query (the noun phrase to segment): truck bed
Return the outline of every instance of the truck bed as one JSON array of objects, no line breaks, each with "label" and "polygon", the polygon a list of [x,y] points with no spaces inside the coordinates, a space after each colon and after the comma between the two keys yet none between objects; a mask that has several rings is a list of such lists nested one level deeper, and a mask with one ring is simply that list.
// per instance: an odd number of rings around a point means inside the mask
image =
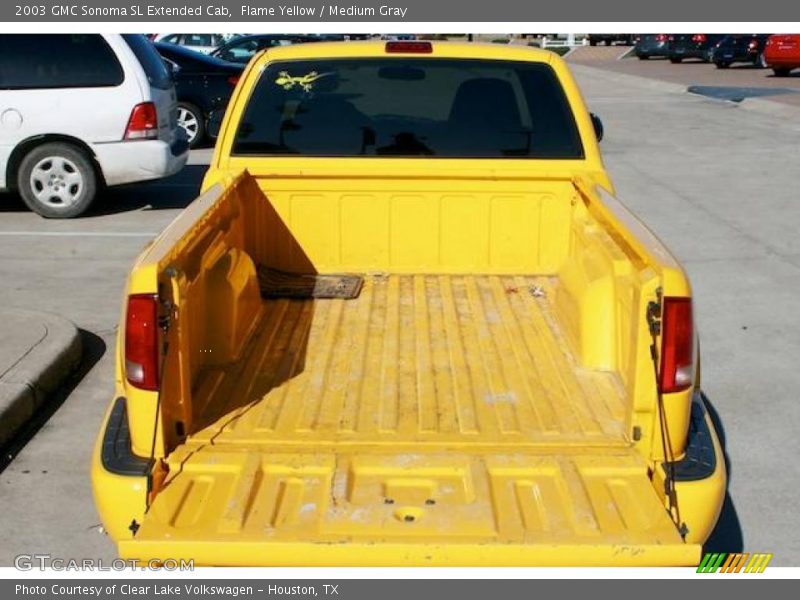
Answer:
[{"label": "truck bed", "polygon": [[265,300],[263,316],[242,358],[232,367],[204,371],[195,396],[204,427],[189,437],[187,444],[205,444],[304,449],[381,444],[394,451],[460,447],[479,448],[512,446],[517,450],[540,445],[624,445],[624,393],[615,373],[580,368],[571,355],[547,298],[553,292],[554,278],[526,276],[368,275],[357,299]]},{"label": "truck bed", "polygon": [[267,300],[247,351],[232,369],[206,371],[197,394],[206,400],[201,419],[209,424],[192,435],[168,457],[169,477],[134,540],[120,543],[122,556],[193,556],[199,563],[295,565],[388,564],[424,564],[436,556],[436,564],[571,564],[579,554],[584,564],[689,564],[695,559],[698,547],[684,544],[648,480],[645,462],[625,439],[623,392],[615,374],[578,367],[562,336],[548,300],[556,279],[532,276],[367,275],[359,298],[351,300]]}]

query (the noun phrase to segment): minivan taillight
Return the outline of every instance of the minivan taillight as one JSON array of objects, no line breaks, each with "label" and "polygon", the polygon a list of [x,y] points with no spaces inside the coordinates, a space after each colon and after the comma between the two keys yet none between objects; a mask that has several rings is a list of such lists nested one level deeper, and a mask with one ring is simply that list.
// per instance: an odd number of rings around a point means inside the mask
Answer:
[{"label": "minivan taillight", "polygon": [[655,37],[655,41],[659,42],[663,42],[668,41],[668,36],[665,34],[657,34]]},{"label": "minivan taillight", "polygon": [[694,34],[691,39],[695,42],[704,42],[707,40],[707,36],[704,34]]},{"label": "minivan taillight", "polygon": [[150,102],[146,102],[135,105],[132,111],[126,129],[124,137],[126,140],[149,139],[156,139],[158,136],[158,126],[157,111],[154,103]]},{"label": "minivan taillight", "polygon": [[131,384],[140,389],[153,391],[158,389],[158,373],[159,367],[157,305],[157,296],[146,294],[128,296],[125,326],[125,372],[127,381]]},{"label": "minivan taillight", "polygon": [[693,319],[691,298],[683,297],[664,297],[663,302],[661,351],[660,379],[659,384],[662,393],[671,393],[686,390],[692,385],[694,365],[693,360]]}]

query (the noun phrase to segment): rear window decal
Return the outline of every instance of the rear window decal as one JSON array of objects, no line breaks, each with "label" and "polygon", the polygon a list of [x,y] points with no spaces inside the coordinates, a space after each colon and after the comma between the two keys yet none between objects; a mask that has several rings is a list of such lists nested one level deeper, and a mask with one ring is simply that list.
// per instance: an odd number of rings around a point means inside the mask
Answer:
[{"label": "rear window decal", "polygon": [[280,71],[275,81],[276,84],[286,90],[290,90],[297,86],[301,87],[305,91],[309,93],[312,89],[315,81],[331,73],[318,74],[315,70],[301,76],[292,76],[286,71]]}]

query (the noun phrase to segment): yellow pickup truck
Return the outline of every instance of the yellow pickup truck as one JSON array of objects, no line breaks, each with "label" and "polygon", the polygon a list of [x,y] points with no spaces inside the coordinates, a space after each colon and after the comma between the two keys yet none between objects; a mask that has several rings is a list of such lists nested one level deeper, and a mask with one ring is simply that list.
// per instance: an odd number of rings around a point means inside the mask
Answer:
[{"label": "yellow pickup truck", "polygon": [[587,110],[566,64],[553,53],[523,47],[435,42],[311,43],[269,50],[250,61],[226,112],[202,193],[137,259],[128,279],[116,352],[116,391],[96,443],[91,472],[97,509],[122,558],[195,560],[198,565],[695,565],[720,512],[726,485],[724,458],[700,391],[698,347],[687,276],[659,240],[616,199],[598,149],[599,122]]}]

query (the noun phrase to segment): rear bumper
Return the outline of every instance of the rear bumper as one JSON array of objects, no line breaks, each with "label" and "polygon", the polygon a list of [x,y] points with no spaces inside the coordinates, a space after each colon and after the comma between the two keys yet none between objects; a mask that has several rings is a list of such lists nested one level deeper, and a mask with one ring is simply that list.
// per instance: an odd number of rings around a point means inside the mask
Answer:
[{"label": "rear bumper", "polygon": [[143,140],[96,144],[93,148],[104,177],[106,184],[110,186],[162,178],[175,174],[182,169],[188,159],[189,149],[186,141],[182,136],[171,145],[161,140]]},{"label": "rear bumper", "polygon": [[765,55],[765,59],[769,67],[789,68],[792,69],[800,67],[800,57],[796,56]]},{"label": "rear bumper", "polygon": [[639,46],[635,48],[634,53],[638,56],[646,56],[650,57],[661,56],[669,56],[669,48],[664,44],[661,45],[643,46]]},{"label": "rear bumper", "polygon": [[125,398],[117,398],[108,409],[94,448],[91,467],[91,476],[95,505],[105,529],[114,540],[132,537],[132,532],[129,528],[133,521],[142,522],[144,513],[148,486],[147,475],[151,462],[148,458],[135,456],[132,452]]},{"label": "rear bumper", "polygon": [[715,50],[712,54],[712,58],[714,61],[725,62],[754,62],[758,57],[758,52],[727,51],[725,50]]},{"label": "rear bumper", "polygon": [[727,488],[727,475],[723,450],[713,423],[706,407],[705,396],[698,390],[694,394],[686,453],[684,458],[675,464],[676,491],[681,520],[687,528],[686,542],[701,544],[708,539],[716,524],[722,508]]},{"label": "rear bumper", "polygon": [[709,48],[673,48],[669,52],[669,58],[700,58],[705,59],[709,54]]}]

